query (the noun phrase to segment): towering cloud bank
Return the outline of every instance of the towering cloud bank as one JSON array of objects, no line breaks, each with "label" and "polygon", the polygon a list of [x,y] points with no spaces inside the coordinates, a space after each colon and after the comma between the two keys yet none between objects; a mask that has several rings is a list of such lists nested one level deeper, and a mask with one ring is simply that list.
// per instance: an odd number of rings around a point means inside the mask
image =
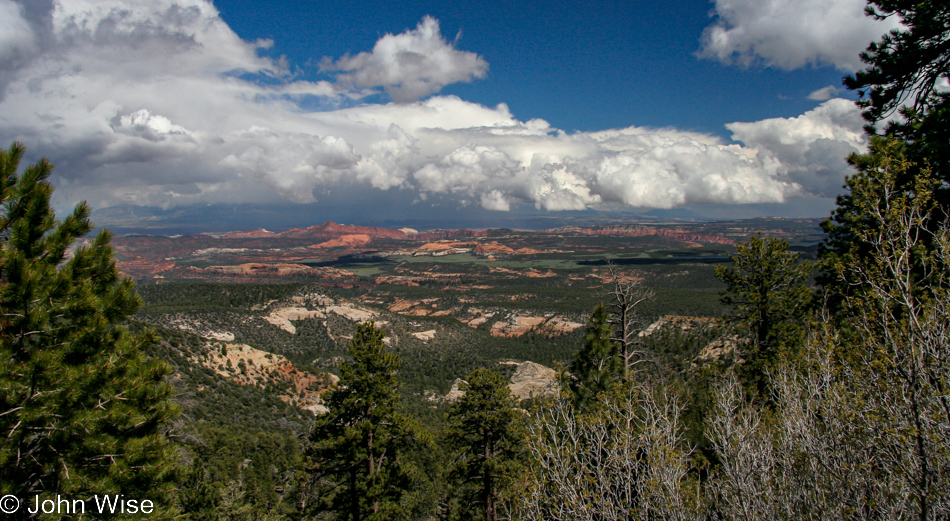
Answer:
[{"label": "towering cloud bank", "polygon": [[[842,157],[864,148],[860,118],[852,103],[835,98],[798,117],[728,125],[737,143],[726,143],[717,137],[668,129],[631,128],[568,134],[541,120],[519,121],[504,104],[488,107],[437,94],[446,85],[484,77],[489,65],[480,55],[457,49],[443,38],[436,20],[425,17],[415,29],[381,38],[371,51],[321,62],[327,81],[300,81],[288,75],[283,64],[258,54],[269,42],[244,42],[222,21],[212,3],[201,0],[67,0],[54,2],[0,0],[0,94],[0,140],[18,139],[57,163],[60,205],[85,198],[98,207],[124,203],[166,206],[222,202],[314,202],[327,187],[351,185],[373,190],[406,190],[422,200],[433,194],[503,212],[519,202],[550,210],[580,209],[602,203],[667,208],[683,204],[780,202],[792,194],[834,195],[848,169]],[[365,103],[367,94],[389,93],[392,103]]]}]

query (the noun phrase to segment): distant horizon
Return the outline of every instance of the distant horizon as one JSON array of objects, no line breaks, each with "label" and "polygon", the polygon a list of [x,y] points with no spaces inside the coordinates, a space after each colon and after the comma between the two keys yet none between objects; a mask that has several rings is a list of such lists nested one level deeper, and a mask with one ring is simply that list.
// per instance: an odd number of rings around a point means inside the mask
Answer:
[{"label": "distant horizon", "polygon": [[394,219],[356,218],[346,219],[319,217],[312,218],[294,217],[282,223],[258,224],[249,216],[234,218],[239,208],[227,205],[216,205],[216,207],[163,209],[140,207],[114,207],[93,211],[91,218],[96,230],[107,229],[117,235],[145,235],[168,236],[192,234],[218,235],[265,230],[274,233],[320,226],[327,223],[342,225],[392,229],[411,228],[419,231],[468,229],[477,230],[509,229],[523,231],[536,231],[574,226],[582,227],[690,223],[757,220],[762,219],[805,220],[821,221],[830,217],[830,213],[822,215],[777,215],[759,214],[749,207],[747,215],[718,216],[693,214],[688,207],[658,211],[654,209],[632,209],[625,212],[588,210],[576,212],[547,213],[543,212],[524,213],[510,212],[503,214],[485,212],[481,218],[470,216],[445,219]]}]

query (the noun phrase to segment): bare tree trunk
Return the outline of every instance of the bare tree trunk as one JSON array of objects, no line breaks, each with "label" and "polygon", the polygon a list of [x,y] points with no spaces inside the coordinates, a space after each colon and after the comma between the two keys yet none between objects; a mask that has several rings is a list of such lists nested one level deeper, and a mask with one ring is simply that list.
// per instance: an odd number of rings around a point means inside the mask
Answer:
[{"label": "bare tree trunk", "polygon": [[352,521],[359,521],[361,516],[360,517],[359,498],[357,492],[357,470],[355,467],[351,470],[350,477],[350,487],[351,495],[350,499],[351,503],[351,517]]},{"label": "bare tree trunk", "polygon": [[638,280],[624,280],[624,275],[614,264],[608,264],[608,272],[612,281],[612,287],[607,291],[612,303],[608,307],[611,317],[609,322],[613,329],[613,335],[611,339],[619,345],[624,365],[624,381],[632,380],[635,366],[651,360],[650,354],[641,348],[642,342],[640,338],[640,333],[643,328],[643,321],[636,308],[654,297],[653,292],[641,287]]},{"label": "bare tree trunk", "polygon": [[[377,470],[375,464],[375,457],[373,445],[373,432],[370,430],[368,438],[368,474],[367,478],[369,483],[372,484]],[[379,504],[378,499],[374,499],[373,504],[373,512],[378,514],[379,508]]]}]

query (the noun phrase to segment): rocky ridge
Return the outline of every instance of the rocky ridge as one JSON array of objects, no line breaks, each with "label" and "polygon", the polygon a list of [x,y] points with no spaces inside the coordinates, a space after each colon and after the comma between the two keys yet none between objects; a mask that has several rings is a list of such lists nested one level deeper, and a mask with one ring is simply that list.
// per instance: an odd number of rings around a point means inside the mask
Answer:
[{"label": "rocky ridge", "polygon": [[598,236],[617,236],[640,237],[650,236],[667,237],[691,242],[728,245],[734,245],[736,240],[721,235],[701,234],[681,229],[675,229],[640,226],[618,225],[620,226],[586,228],[571,226],[544,230],[544,233],[557,234],[572,234]]},{"label": "rocky ridge", "polygon": [[318,375],[302,372],[283,356],[260,350],[244,344],[222,343],[207,343],[205,352],[192,357],[192,362],[208,367],[221,376],[240,385],[264,386],[269,384],[278,390],[276,395],[282,400],[317,414],[325,412],[320,396],[339,381],[335,375],[328,373]]},{"label": "rocky ridge", "polygon": [[[512,365],[516,366],[515,372],[509,380],[508,387],[513,397],[520,401],[535,398],[557,396],[560,392],[560,384],[558,380],[556,371],[543,365],[531,361],[521,362],[501,362],[502,365]],[[455,379],[450,390],[442,399],[451,402],[457,401],[466,392],[461,388],[468,383],[461,379]]]}]

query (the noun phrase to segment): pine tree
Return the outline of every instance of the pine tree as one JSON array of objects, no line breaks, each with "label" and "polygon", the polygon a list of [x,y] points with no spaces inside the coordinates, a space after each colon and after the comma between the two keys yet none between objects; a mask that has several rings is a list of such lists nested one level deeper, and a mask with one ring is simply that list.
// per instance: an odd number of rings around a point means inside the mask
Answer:
[{"label": "pine tree", "polygon": [[562,379],[569,392],[576,408],[583,408],[594,404],[601,393],[607,392],[622,380],[624,372],[624,365],[618,343],[612,340],[613,331],[609,323],[609,316],[605,306],[601,304],[596,307],[588,322],[583,348],[575,353],[574,358],[567,367],[567,372]]},{"label": "pine tree", "polygon": [[790,354],[803,340],[805,319],[808,315],[812,292],[807,283],[811,274],[812,265],[808,262],[800,262],[798,254],[789,250],[788,241],[775,238],[765,238],[755,235],[748,242],[737,244],[735,255],[730,255],[733,266],[717,266],[715,274],[727,287],[723,297],[723,302],[734,307],[733,315],[726,320],[748,332],[749,346],[742,354],[745,362],[739,369],[745,383],[756,388],[760,396],[767,397],[767,371],[774,367],[781,354]]},{"label": "pine tree", "polygon": [[[10,494],[25,499],[38,495],[42,499],[61,495],[68,499],[91,500],[94,494],[124,494],[128,499],[151,500],[156,507],[150,518],[159,519],[174,515],[169,493],[175,469],[174,451],[162,429],[178,410],[169,400],[171,389],[163,380],[169,369],[166,363],[147,360],[142,349],[152,339],[148,333],[133,335],[122,324],[141,304],[131,281],[118,275],[107,232],[100,232],[89,245],[70,250],[91,228],[88,205],[81,202],[65,220],[58,222],[50,206],[52,165],[44,159],[17,174],[25,149],[16,142],[8,151],[0,151],[0,433],[0,495]],[[26,517],[25,507],[14,516]]]},{"label": "pine tree", "polygon": [[319,416],[311,433],[310,455],[314,463],[313,470],[315,499],[313,509],[334,512],[336,519],[356,521],[388,520],[405,518],[410,514],[405,500],[417,477],[414,468],[406,457],[406,452],[417,442],[415,432],[408,418],[399,413],[399,382],[396,376],[400,361],[397,355],[388,351],[384,342],[385,333],[375,327],[372,322],[360,323],[348,347],[352,360],[342,364],[340,384],[325,397],[329,413]]},{"label": "pine tree", "polygon": [[[907,173],[911,175],[896,179],[898,186],[913,186],[912,178],[918,168],[924,168],[924,158],[940,180],[946,182],[950,177],[950,94],[940,84],[946,81],[950,59],[950,4],[944,1],[892,0],[870,0],[866,9],[867,14],[877,19],[896,17],[902,22],[901,26],[872,43],[860,57],[868,67],[844,79],[844,85],[862,95],[857,104],[864,109],[863,114],[869,124],[867,128],[872,135],[881,130],[875,125],[880,124],[885,134],[908,143],[908,158],[914,163]],[[941,205],[950,204],[950,195],[944,185],[934,193]]]},{"label": "pine tree", "polygon": [[223,518],[220,508],[221,500],[221,494],[212,482],[206,465],[202,459],[196,459],[190,469],[182,475],[181,485],[178,494],[178,502],[182,511],[188,515],[188,519],[195,521],[218,521]]},{"label": "pine tree", "polygon": [[499,517],[500,504],[506,489],[522,465],[520,448],[525,436],[521,422],[521,415],[515,407],[515,403],[503,377],[497,372],[482,368],[475,371],[468,376],[464,395],[453,404],[449,414],[449,441],[455,449],[456,457],[451,475],[456,483],[456,495],[460,503],[458,515],[463,519],[483,519],[487,521],[496,521]]}]

